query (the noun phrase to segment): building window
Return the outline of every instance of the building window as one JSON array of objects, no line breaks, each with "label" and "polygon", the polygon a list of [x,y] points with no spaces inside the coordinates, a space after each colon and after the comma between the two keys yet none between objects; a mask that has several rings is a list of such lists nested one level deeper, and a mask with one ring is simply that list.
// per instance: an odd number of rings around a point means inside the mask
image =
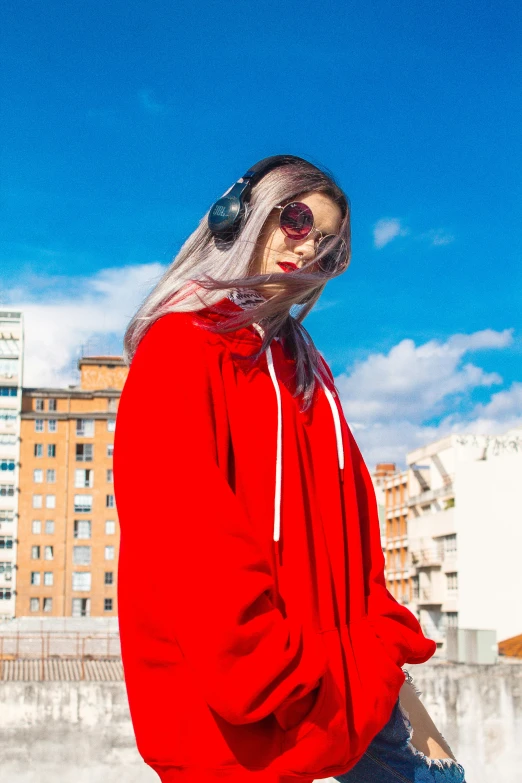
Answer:
[{"label": "building window", "polygon": [[35,400],[35,410],[38,411],[44,411],[44,399],[38,398],[36,399]]},{"label": "building window", "polygon": [[54,581],[53,576],[53,572],[44,572],[44,580],[43,582],[44,586],[53,586]]},{"label": "building window", "polygon": [[111,412],[116,412],[118,400],[115,398],[109,398],[108,401],[108,411]]},{"label": "building window", "polygon": [[107,535],[111,535],[115,533],[115,521],[110,520],[105,522],[105,532]]},{"label": "building window", "polygon": [[446,573],[446,584],[448,593],[456,593],[458,589],[458,576],[457,572]]},{"label": "building window", "polygon": [[34,447],[34,456],[37,457],[43,457],[43,444],[35,444]]},{"label": "building window", "polygon": [[107,457],[113,457],[114,445],[115,444],[107,444]]},{"label": "building window", "polygon": [[32,498],[32,507],[35,508],[42,508],[43,506],[43,496],[40,494],[34,494]]},{"label": "building window", "polygon": [[44,547],[44,559],[47,560],[54,560],[53,547],[52,545],[47,545],[45,546]]},{"label": "building window", "polygon": [[0,484],[0,497],[10,497],[14,496],[14,485],[12,484]]},{"label": "building window", "polygon": [[93,461],[93,444],[76,444],[76,461]]},{"label": "building window", "polygon": [[418,600],[420,595],[419,590],[419,577],[415,575],[412,579],[412,588],[413,598],[414,600]]},{"label": "building window", "polygon": [[105,598],[104,601],[104,611],[112,611],[113,605],[113,599],[111,598]]},{"label": "building window", "polygon": [[12,536],[0,536],[0,549],[12,549],[13,547],[13,540]]},{"label": "building window", "polygon": [[449,628],[457,628],[458,626],[458,612],[447,612],[446,615],[446,627]]},{"label": "building window", "polygon": [[31,579],[30,581],[31,585],[39,586],[40,584],[40,580],[41,576],[40,572],[31,571]]},{"label": "building window", "polygon": [[76,591],[91,591],[91,572],[81,571],[83,572],[73,572],[72,577],[72,589]]},{"label": "building window", "polygon": [[17,438],[15,435],[7,434],[0,433],[0,445],[12,446],[17,444]]},{"label": "building window", "polygon": [[48,469],[46,472],[46,479],[48,483],[56,483],[56,473],[55,469]]},{"label": "building window", "polygon": [[17,395],[17,387],[16,387],[2,386],[4,387],[0,387],[0,396],[7,397],[16,397]]},{"label": "building window", "polygon": [[91,564],[91,546],[73,546],[73,564],[80,565],[87,565]]},{"label": "building window", "polygon": [[74,509],[75,513],[90,513],[92,510],[92,495],[74,495]]},{"label": "building window", "polygon": [[106,474],[106,479],[108,483],[113,483],[113,469],[107,469]]},{"label": "building window", "polygon": [[12,588],[0,588],[0,600],[6,600],[10,599],[12,594],[11,589]]},{"label": "building window", "polygon": [[115,506],[115,498],[113,494],[110,494],[106,495],[106,507],[109,508],[114,508]]},{"label": "building window", "polygon": [[79,539],[91,539],[91,520],[74,520],[74,538]]},{"label": "building window", "polygon": [[4,561],[0,561],[0,574],[4,576],[5,579],[9,580],[12,578],[12,574],[13,564],[10,562]]},{"label": "building window", "polygon": [[48,431],[53,433],[57,431],[57,420],[55,419],[49,419],[48,422]]},{"label": "building window", "polygon": [[43,432],[44,430],[44,420],[42,419],[35,419],[35,431],[38,432]]},{"label": "building window", "polygon": [[93,469],[75,469],[75,482],[74,486],[77,488],[89,488],[93,487],[94,472]]},{"label": "building window", "polygon": [[15,423],[17,418],[17,413],[12,413],[6,409],[2,409],[0,412],[0,421],[4,422],[5,426],[12,429]]},{"label": "building window", "polygon": [[112,585],[113,583],[113,572],[105,572],[104,579],[104,581],[105,585]]},{"label": "building window", "polygon": [[49,612],[49,614],[52,610],[52,597],[44,597],[43,600],[43,611],[45,612]]},{"label": "building window", "polygon": [[14,458],[0,458],[0,471],[14,471],[15,469],[15,462]]},{"label": "building window", "polygon": [[39,520],[33,520],[32,523],[32,533],[35,534],[40,534],[41,532],[41,521]]},{"label": "building window", "polygon": [[56,457],[56,445],[54,444],[48,444],[47,447],[47,457],[52,458]]},{"label": "building window", "polygon": [[77,437],[94,437],[94,420],[88,419],[78,419],[76,422],[76,433]]},{"label": "building window", "polygon": [[114,560],[114,546],[112,545],[107,545],[109,546],[105,546],[105,560]]},{"label": "building window", "polygon": [[13,522],[14,520],[14,511],[9,509],[0,509],[0,523],[4,523]]},{"label": "building window", "polygon": [[107,428],[108,432],[115,432],[116,424],[116,420],[114,419],[108,419],[107,422]]},{"label": "building window", "polygon": [[443,540],[443,545],[444,555],[448,554],[455,553],[457,549],[457,538],[456,534],[451,534],[453,535],[444,536],[442,540]]},{"label": "building window", "polygon": [[37,469],[33,470],[33,479],[34,483],[42,483],[43,481],[43,470],[41,469]]},{"label": "building window", "polygon": [[51,397],[48,401],[48,410],[54,413],[57,409],[57,400]]},{"label": "building window", "polygon": [[39,598],[31,598],[30,601],[30,610],[31,612],[35,612],[39,611]]},{"label": "building window", "polygon": [[53,520],[46,520],[45,523],[45,533],[48,534],[54,534],[55,530],[55,524]]},{"label": "building window", "polygon": [[33,545],[31,548],[31,559],[40,559],[40,546],[38,545]]},{"label": "building window", "polygon": [[90,616],[90,598],[72,598],[72,616],[75,617],[86,616]]},{"label": "building window", "polygon": [[49,509],[54,509],[56,506],[56,496],[53,494],[50,494],[46,495],[46,508]]}]

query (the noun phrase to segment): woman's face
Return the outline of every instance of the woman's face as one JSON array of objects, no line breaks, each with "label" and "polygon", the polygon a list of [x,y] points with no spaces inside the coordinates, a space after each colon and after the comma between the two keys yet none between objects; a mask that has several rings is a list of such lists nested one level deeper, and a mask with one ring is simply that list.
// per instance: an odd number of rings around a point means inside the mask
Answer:
[{"label": "woman's face", "polygon": [[[285,268],[285,262],[289,262],[299,268],[314,258],[317,244],[321,237],[316,231],[312,231],[309,236],[302,240],[293,240],[286,236],[279,226],[279,220],[280,210],[274,209],[268,218],[259,238],[259,246],[249,274],[262,274],[279,273],[290,270],[286,273],[291,273],[292,266]],[[326,194],[318,192],[308,192],[291,200],[302,202],[310,208],[314,216],[314,226],[324,236],[328,234],[338,234],[342,221],[342,213],[340,207]],[[263,293],[269,292],[276,293],[281,287],[276,283],[262,285]],[[278,266],[281,261],[284,266]]]}]

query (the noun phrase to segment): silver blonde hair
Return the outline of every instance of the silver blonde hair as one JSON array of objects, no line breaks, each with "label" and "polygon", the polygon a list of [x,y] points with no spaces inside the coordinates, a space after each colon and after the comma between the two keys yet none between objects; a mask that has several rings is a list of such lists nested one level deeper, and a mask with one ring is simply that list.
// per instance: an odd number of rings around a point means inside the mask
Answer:
[{"label": "silver blonde hair", "polygon": [[341,208],[342,220],[339,236],[344,240],[350,259],[350,210],[348,198],[328,172],[304,160],[271,170],[253,186],[250,202],[240,228],[234,239],[225,240],[214,237],[208,227],[208,212],[203,216],[198,227],[188,238],[155,287],[145,299],[129,324],[124,337],[124,359],[129,366],[141,340],[153,323],[167,313],[196,311],[210,307],[220,312],[216,305],[233,289],[260,287],[267,283],[277,283],[283,289],[255,307],[251,307],[208,327],[217,332],[228,332],[256,323],[261,324],[265,333],[261,347],[251,358],[256,361],[276,335],[282,338],[296,365],[296,396],[303,394],[303,408],[307,409],[313,396],[317,375],[325,376],[319,353],[302,322],[318,300],[328,280],[342,272],[328,274],[310,271],[321,254],[293,273],[250,274],[258,249],[264,246],[261,235],[267,220],[276,206],[310,192],[320,192],[331,198]]}]

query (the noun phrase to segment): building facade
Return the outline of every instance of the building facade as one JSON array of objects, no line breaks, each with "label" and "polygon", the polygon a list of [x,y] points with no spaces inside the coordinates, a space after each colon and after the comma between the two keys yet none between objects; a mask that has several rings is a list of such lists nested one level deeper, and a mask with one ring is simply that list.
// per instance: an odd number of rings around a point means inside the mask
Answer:
[{"label": "building facade", "polygon": [[386,560],[386,586],[393,596],[401,603],[409,605],[411,601],[411,591],[409,571],[408,546],[408,518],[409,514],[408,499],[408,471],[397,471],[385,477],[383,487],[385,500],[386,534],[385,554]]},{"label": "building facade", "polygon": [[16,616],[108,616],[117,614],[116,585],[119,532],[113,485],[112,459],[116,416],[120,394],[128,371],[120,356],[83,357],[79,362],[80,385],[66,389],[30,388],[23,389],[21,420],[19,516],[17,562]]},{"label": "building facade", "polygon": [[396,472],[396,467],[395,463],[378,463],[374,471],[371,475],[376,497],[377,506],[381,537],[381,544],[384,554],[386,551],[386,505],[385,482],[387,478]]},{"label": "building facade", "polygon": [[522,428],[497,437],[462,435],[451,435],[408,454],[410,572],[412,583],[412,605],[427,635],[445,647],[447,628],[495,630],[499,641],[522,632],[522,611],[519,604],[522,591],[522,574],[519,563],[522,546]]},{"label": "building facade", "polygon": [[0,619],[13,617],[15,612],[16,569],[18,529],[18,515],[20,460],[20,417],[22,398],[24,338],[23,317],[21,312],[5,310],[0,310]]}]

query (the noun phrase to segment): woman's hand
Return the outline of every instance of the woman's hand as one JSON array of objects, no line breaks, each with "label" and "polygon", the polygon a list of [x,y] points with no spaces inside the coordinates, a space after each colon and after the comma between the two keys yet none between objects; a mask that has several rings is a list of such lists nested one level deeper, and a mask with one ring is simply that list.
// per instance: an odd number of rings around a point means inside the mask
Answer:
[{"label": "woman's hand", "polygon": [[439,732],[429,714],[419,698],[410,682],[405,681],[400,691],[399,697],[401,705],[407,713],[413,729],[413,735],[411,741],[412,745],[430,758],[450,758],[456,760],[449,746],[444,738]]}]

